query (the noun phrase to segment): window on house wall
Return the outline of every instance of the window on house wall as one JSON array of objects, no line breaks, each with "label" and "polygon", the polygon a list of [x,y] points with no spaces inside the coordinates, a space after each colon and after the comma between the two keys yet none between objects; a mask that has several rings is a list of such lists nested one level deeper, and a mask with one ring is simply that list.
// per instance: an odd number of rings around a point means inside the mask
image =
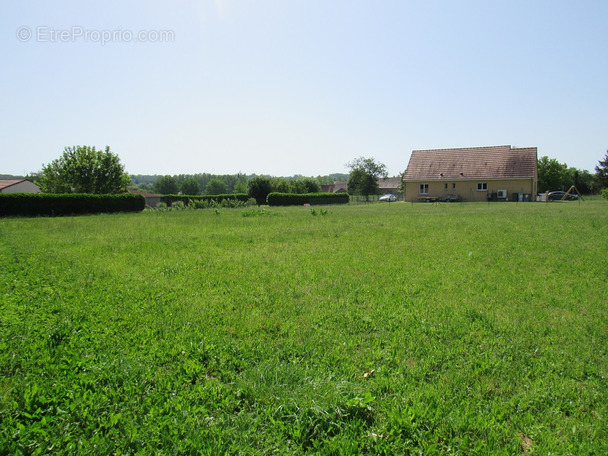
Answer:
[{"label": "window on house wall", "polygon": [[452,183],[452,190],[455,190],[456,188],[456,184],[454,183]]},{"label": "window on house wall", "polygon": [[419,194],[428,194],[428,184],[419,184]]},{"label": "window on house wall", "polygon": [[444,186],[444,190],[448,190],[448,183],[445,183]]},{"label": "window on house wall", "polygon": [[483,182],[485,183],[478,183],[477,186],[477,190],[480,191],[487,191],[487,183]]}]

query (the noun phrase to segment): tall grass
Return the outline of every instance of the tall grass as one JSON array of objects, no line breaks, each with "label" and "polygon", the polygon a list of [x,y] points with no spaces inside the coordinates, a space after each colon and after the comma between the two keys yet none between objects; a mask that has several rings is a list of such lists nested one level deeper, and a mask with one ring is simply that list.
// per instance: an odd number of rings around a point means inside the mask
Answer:
[{"label": "tall grass", "polygon": [[313,216],[309,208],[273,208],[245,218],[241,209],[79,217],[0,220],[0,253],[4,262],[0,277],[0,454],[78,453],[83,454],[310,454],[608,454],[608,290],[608,205],[595,202],[530,204],[376,204],[326,208],[325,216]]}]

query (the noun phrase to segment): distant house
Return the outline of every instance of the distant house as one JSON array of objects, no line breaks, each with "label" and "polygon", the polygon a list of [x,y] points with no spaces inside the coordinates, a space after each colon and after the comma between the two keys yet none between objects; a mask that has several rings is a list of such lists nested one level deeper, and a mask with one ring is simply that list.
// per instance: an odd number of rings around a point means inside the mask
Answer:
[{"label": "distant house", "polygon": [[336,181],[332,184],[324,185],[321,186],[321,191],[327,193],[347,193],[347,181]]},{"label": "distant house", "polygon": [[[400,187],[401,179],[400,177],[393,177],[389,178],[383,179],[382,178],[378,180],[379,189],[378,190],[378,194],[384,194],[391,193],[396,195],[401,193]],[[332,184],[321,186],[321,192],[340,193],[347,193],[348,181],[336,181]]]},{"label": "distant house", "polygon": [[384,179],[378,179],[378,187],[379,185],[378,194],[392,194],[396,195],[401,194],[402,190],[400,189],[401,185],[402,177],[391,177]]},{"label": "distant house", "polygon": [[25,179],[0,179],[0,193],[40,193],[41,191],[39,187],[35,184],[29,180]]},{"label": "distant house", "polygon": [[416,150],[412,152],[408,166],[403,176],[405,190],[404,201],[474,201],[501,200],[532,201],[536,200],[537,184],[537,147],[515,148],[508,145],[498,146],[451,149]]},{"label": "distant house", "polygon": [[144,196],[145,198],[145,205],[153,208],[156,208],[157,206],[161,201],[161,195],[153,194],[142,191],[132,189],[128,189],[129,193],[136,194],[140,194]]}]

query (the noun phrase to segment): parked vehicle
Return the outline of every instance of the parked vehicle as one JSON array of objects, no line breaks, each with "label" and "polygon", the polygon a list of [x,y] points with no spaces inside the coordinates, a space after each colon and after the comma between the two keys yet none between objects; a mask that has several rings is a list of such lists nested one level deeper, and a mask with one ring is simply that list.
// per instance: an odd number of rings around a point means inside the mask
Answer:
[{"label": "parked vehicle", "polygon": [[[552,191],[547,194],[547,200],[549,201],[553,201],[562,200],[562,199],[566,193],[567,192],[561,191]],[[571,193],[566,196],[565,200],[578,200],[579,196],[576,194]]]},{"label": "parked vehicle", "polygon": [[379,202],[393,202],[397,201],[397,197],[393,194],[385,194],[379,198]]}]

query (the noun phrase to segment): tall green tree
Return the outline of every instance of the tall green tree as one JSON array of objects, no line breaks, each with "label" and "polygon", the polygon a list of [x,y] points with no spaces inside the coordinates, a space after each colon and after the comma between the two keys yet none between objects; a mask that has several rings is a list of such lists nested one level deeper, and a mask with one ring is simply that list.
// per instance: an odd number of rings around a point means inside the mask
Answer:
[{"label": "tall green tree", "polygon": [[595,168],[596,174],[596,179],[598,184],[600,188],[608,188],[608,152],[607,150],[604,160],[600,160]]},{"label": "tall green tree", "polygon": [[546,156],[542,156],[538,161],[538,192],[545,192],[557,190],[562,190],[565,185],[566,172],[567,166],[558,162],[556,159],[551,159]]},{"label": "tall green tree", "polygon": [[562,188],[566,189],[570,188],[573,184],[579,192],[583,194],[589,194],[593,193],[595,184],[595,176],[586,170],[582,170],[572,167],[565,169],[564,187]]},{"label": "tall green tree", "polygon": [[293,191],[291,181],[283,177],[272,177],[271,182],[272,192],[289,193]]},{"label": "tall green tree", "polygon": [[234,185],[233,192],[234,193],[247,193],[247,182],[245,178],[241,178],[237,179]]},{"label": "tall green tree", "polygon": [[39,184],[43,191],[50,193],[91,193],[100,194],[121,193],[125,192],[131,180],[120,161],[119,156],[111,152],[108,145],[103,151],[90,146],[65,147],[62,156],[43,167],[40,177]]},{"label": "tall green tree", "polygon": [[219,178],[212,178],[207,184],[205,188],[205,194],[210,195],[217,195],[224,194],[228,192],[228,187],[225,181]]},{"label": "tall green tree", "polygon": [[248,188],[248,193],[250,197],[255,198],[258,205],[266,204],[266,199],[268,194],[273,191],[272,182],[270,178],[265,176],[257,176],[250,179],[247,184]]},{"label": "tall green tree", "polygon": [[316,178],[308,177],[300,177],[292,182],[292,188],[295,193],[315,193],[320,192],[321,186],[319,182]]},{"label": "tall green tree", "polygon": [[179,189],[176,179],[173,176],[167,175],[162,177],[161,177],[154,182],[153,187],[155,192],[162,195],[170,195],[178,193]]},{"label": "tall green tree", "polygon": [[191,177],[184,179],[181,184],[180,188],[182,195],[199,195],[201,188],[199,182],[195,179]]},{"label": "tall green tree", "polygon": [[367,199],[370,195],[377,194],[379,188],[378,179],[388,177],[385,165],[377,162],[372,158],[367,158],[361,157],[354,160],[346,165],[350,170],[350,176],[348,180],[347,186],[349,194],[357,194],[365,196]]}]

